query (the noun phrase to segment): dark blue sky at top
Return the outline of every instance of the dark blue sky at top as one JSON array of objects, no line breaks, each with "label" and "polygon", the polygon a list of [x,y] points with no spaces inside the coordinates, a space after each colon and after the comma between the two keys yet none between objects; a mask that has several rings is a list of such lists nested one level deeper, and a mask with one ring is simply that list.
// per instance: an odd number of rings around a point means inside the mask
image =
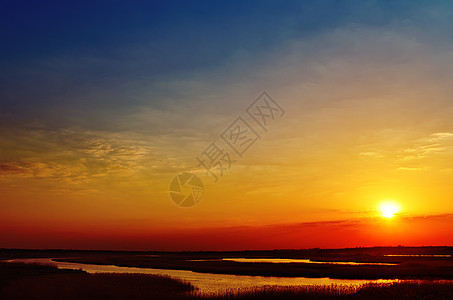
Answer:
[{"label": "dark blue sky at top", "polygon": [[[2,60],[25,60],[81,51],[88,51],[109,56],[119,55],[114,50],[126,44],[138,44],[148,42],[161,43],[169,47],[179,47],[172,54],[182,54],[175,59],[189,59],[195,63],[199,60],[195,52],[211,46],[213,59],[220,59],[236,48],[258,51],[272,46],[281,39],[302,36],[346,24],[384,25],[392,21],[410,16],[417,1],[300,1],[205,1],[75,1],[71,3],[64,1],[4,1],[0,12],[1,36],[4,42],[1,50]],[[158,47],[150,52],[164,59],[169,48]]]},{"label": "dark blue sky at top", "polygon": [[[150,84],[156,80],[165,80],[184,74],[188,76],[195,71],[219,68],[239,52],[257,54],[279,48],[287,41],[301,39],[343,26],[383,27],[397,23],[404,26],[405,22],[416,22],[421,27],[435,27],[430,18],[419,14],[429,5],[427,1],[205,1],[34,1],[2,0],[0,8],[0,67],[4,70],[0,76],[0,112],[3,116],[39,110],[44,111],[57,105],[76,109],[80,105],[84,104],[86,91],[97,89],[98,94],[120,83],[134,82],[145,76]],[[111,105],[128,106],[133,102],[122,94],[119,98],[100,103],[92,109]],[[71,91],[71,101],[66,101],[65,92]],[[87,62],[87,57],[96,59]],[[80,91],[80,98],[74,97]],[[439,26],[439,32],[445,27]]]}]

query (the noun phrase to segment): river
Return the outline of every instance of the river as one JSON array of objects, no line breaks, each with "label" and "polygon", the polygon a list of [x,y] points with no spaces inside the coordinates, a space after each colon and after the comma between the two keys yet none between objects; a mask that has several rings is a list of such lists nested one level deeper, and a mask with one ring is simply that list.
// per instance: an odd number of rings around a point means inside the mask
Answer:
[{"label": "river", "polygon": [[247,289],[265,286],[287,286],[310,285],[329,285],[333,284],[344,285],[359,285],[370,282],[392,282],[396,280],[354,280],[321,278],[289,277],[274,277],[252,276],[238,275],[218,274],[204,273],[182,270],[156,269],[150,268],[121,267],[112,265],[101,265],[54,261],[52,258],[35,258],[33,259],[16,259],[8,260],[8,262],[34,263],[55,265],[61,269],[80,269],[89,273],[135,273],[164,275],[184,280],[189,282],[198,288],[198,292],[206,294],[221,294],[230,291],[235,291],[239,289]]}]

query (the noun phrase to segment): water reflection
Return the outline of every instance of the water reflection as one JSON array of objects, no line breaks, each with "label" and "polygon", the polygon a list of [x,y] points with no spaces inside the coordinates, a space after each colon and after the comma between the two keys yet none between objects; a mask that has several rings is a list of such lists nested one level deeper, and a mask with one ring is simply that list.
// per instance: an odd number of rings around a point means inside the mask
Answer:
[{"label": "water reflection", "polygon": [[19,259],[7,260],[10,262],[34,263],[45,264],[52,264],[62,269],[80,269],[90,273],[135,273],[165,275],[188,281],[198,288],[200,292],[205,294],[218,293],[222,294],[228,291],[235,291],[239,289],[243,289],[261,287],[266,285],[271,286],[323,285],[339,284],[344,285],[358,285],[370,282],[392,282],[398,280],[350,280],[323,278],[287,277],[271,277],[255,276],[235,275],[219,274],[201,273],[183,270],[172,270],[147,268],[121,267],[110,265],[101,265],[54,261],[49,258],[39,258],[35,259]]},{"label": "water reflection", "polygon": [[453,256],[451,255],[430,255],[414,254],[410,255],[404,254],[396,254],[390,255],[391,254],[387,255],[383,255],[383,256],[394,257],[445,257],[443,258],[447,257],[448,258]]},{"label": "water reflection", "polygon": [[364,263],[354,262],[329,261],[313,261],[309,259],[287,259],[265,258],[224,258],[221,260],[228,261],[242,262],[265,263],[299,263],[322,264],[327,264],[350,265],[397,265],[394,263],[374,263],[368,262]]}]

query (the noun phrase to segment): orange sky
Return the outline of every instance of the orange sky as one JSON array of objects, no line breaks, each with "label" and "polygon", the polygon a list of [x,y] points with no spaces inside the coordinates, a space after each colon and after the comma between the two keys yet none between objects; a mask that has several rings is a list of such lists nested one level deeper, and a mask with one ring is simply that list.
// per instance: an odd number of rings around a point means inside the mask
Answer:
[{"label": "orange sky", "polygon": [[[342,4],[347,17],[336,16],[338,8],[306,7],[314,4],[298,4],[296,8],[270,8],[266,5],[255,14],[235,13],[233,25],[229,10],[216,10],[214,22],[209,15],[195,16],[196,11],[159,11],[159,17],[138,21],[131,17],[122,25],[108,23],[112,31],[87,23],[96,36],[89,40],[73,34],[73,40],[59,39],[58,28],[43,27],[41,33],[52,32],[49,46],[36,42],[35,48],[20,47],[24,41],[34,43],[33,34],[12,37],[7,59],[1,61],[7,75],[0,90],[0,247],[153,250],[213,250],[372,246],[377,245],[453,245],[453,236],[448,230],[453,224],[452,194],[453,164],[452,45],[444,32],[450,33],[450,18],[441,5],[406,5],[404,9],[391,8],[377,18],[376,9]],[[246,118],[261,137],[241,158],[225,145],[235,161],[217,183],[198,166],[196,158],[213,141],[221,142],[221,134],[239,116]],[[180,208],[171,201],[168,191],[172,178],[180,172],[190,172],[198,175],[204,183],[204,196],[194,208]],[[285,114],[271,122],[266,132],[247,118],[246,109],[264,90],[285,110]],[[384,219],[378,209],[379,203],[391,199],[403,208],[393,219]],[[272,14],[275,21],[272,26],[259,20]],[[61,27],[72,31],[72,23]]]}]

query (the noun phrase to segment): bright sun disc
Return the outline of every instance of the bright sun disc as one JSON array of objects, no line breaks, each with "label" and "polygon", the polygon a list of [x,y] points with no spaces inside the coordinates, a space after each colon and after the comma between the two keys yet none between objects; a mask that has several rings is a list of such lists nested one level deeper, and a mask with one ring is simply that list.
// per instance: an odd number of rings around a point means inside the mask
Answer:
[{"label": "bright sun disc", "polygon": [[391,218],[402,209],[400,207],[397,203],[393,202],[387,201],[385,202],[384,202],[379,205],[379,209],[381,212],[383,217],[387,218]]}]

